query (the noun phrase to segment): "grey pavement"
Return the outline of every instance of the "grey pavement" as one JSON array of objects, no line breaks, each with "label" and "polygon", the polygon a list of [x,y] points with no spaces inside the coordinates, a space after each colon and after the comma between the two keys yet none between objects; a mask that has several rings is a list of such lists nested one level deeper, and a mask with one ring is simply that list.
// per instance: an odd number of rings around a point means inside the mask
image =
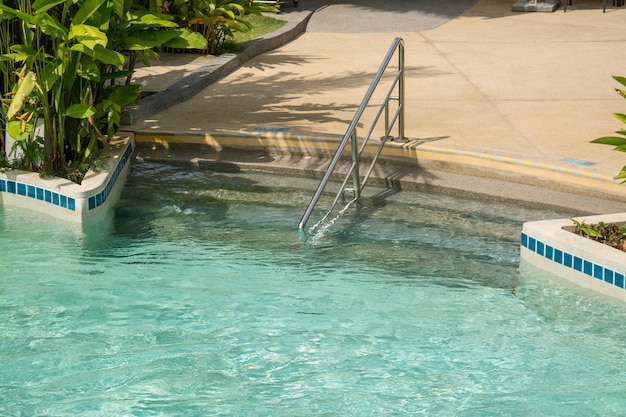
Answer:
[{"label": "grey pavement", "polygon": [[[154,96],[151,111],[136,112],[126,128],[139,132],[207,132],[228,131],[253,132],[261,126],[287,130],[295,136],[343,135],[393,38],[403,37],[406,47],[406,135],[416,147],[420,163],[448,171],[465,170],[477,177],[492,177],[549,186],[558,185],[577,188],[583,193],[597,191],[626,202],[626,187],[611,179],[626,162],[626,154],[612,151],[610,147],[588,143],[624,127],[612,114],[625,111],[626,102],[613,90],[620,85],[611,76],[626,75],[622,51],[626,51],[626,8],[610,7],[602,14],[602,1],[575,0],[566,13],[512,13],[510,1],[494,0],[464,1],[343,1],[301,0],[297,9],[288,1],[279,16],[289,22],[279,43],[266,49],[250,44],[252,53],[238,60],[233,67],[205,83],[209,73],[206,62],[197,69]],[[209,64],[220,68],[218,61],[231,61],[235,57],[218,57]],[[164,104],[168,98],[178,95],[172,104]]]}]

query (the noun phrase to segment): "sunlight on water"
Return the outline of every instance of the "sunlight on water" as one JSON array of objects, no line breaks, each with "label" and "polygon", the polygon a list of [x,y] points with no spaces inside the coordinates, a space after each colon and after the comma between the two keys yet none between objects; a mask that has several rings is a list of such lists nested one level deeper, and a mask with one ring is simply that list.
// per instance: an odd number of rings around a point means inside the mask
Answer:
[{"label": "sunlight on water", "polygon": [[85,231],[32,213],[22,213],[10,208],[0,212],[0,415],[7,416],[270,416],[371,416],[375,415],[478,416],[617,416],[626,411],[625,305],[602,297],[590,295],[533,271],[519,275],[519,236],[522,221],[568,216],[564,213],[423,193],[400,193],[369,201],[368,208],[347,214],[315,241],[302,239],[296,227],[311,191],[293,185],[276,188],[271,176],[215,174],[153,164],[136,165],[114,218]]}]

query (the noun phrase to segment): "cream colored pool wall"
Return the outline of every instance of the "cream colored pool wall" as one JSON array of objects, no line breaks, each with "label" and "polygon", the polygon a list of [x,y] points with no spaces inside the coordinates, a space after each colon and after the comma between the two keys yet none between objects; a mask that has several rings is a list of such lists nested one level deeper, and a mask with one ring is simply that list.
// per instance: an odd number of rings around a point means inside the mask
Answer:
[{"label": "cream colored pool wall", "polygon": [[[550,273],[573,282],[582,287],[590,289],[606,295],[626,301],[626,253],[598,242],[579,236],[563,228],[575,225],[570,219],[559,219],[524,223],[521,235],[520,261],[522,270],[526,262]],[[576,220],[588,224],[607,223],[626,223],[626,213],[577,217]]]},{"label": "cream colored pool wall", "polygon": [[132,134],[125,133],[114,137],[103,151],[100,159],[101,165],[95,170],[89,170],[80,185],[66,179],[55,177],[40,177],[38,173],[14,170],[7,170],[0,173],[0,201],[2,205],[17,207],[36,211],[70,222],[83,223],[97,218],[103,213],[111,209],[118,201],[128,174],[134,148],[134,140]]}]

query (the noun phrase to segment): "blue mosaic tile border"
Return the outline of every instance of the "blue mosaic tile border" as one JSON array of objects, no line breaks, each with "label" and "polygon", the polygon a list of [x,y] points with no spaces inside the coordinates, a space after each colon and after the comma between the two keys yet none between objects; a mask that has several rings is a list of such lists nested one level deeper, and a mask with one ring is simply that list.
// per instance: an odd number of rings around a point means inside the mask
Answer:
[{"label": "blue mosaic tile border", "polygon": [[131,143],[126,149],[109,180],[103,191],[94,196],[88,198],[88,209],[92,210],[98,207],[104,203],[115,185],[127,162],[130,157],[131,157],[133,149]]},{"label": "blue mosaic tile border", "polygon": [[588,276],[605,282],[621,289],[625,289],[625,278],[624,274],[618,272],[586,259],[571,254],[547,244],[528,235],[522,231],[521,236],[521,246],[560,265],[580,272]]},{"label": "blue mosaic tile border", "polygon": [[40,201],[49,203],[72,211],[76,211],[76,203],[75,199],[56,192],[51,191],[47,189],[15,181],[0,179],[0,192],[5,192],[10,194],[14,194],[32,198]]},{"label": "blue mosaic tile border", "polygon": [[[40,201],[49,203],[71,211],[76,211],[76,202],[74,198],[40,187],[16,181],[4,179],[0,179],[0,192],[5,192],[35,199]],[[112,190],[118,178],[132,154],[132,146],[129,144],[121,158],[103,191],[96,195],[88,198],[88,206],[89,210],[94,209],[103,204]]]}]

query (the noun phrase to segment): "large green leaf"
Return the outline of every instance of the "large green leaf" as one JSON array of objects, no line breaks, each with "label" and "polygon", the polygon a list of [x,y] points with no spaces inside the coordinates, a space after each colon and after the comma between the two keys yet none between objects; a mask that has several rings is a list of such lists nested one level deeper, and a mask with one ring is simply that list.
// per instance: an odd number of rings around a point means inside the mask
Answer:
[{"label": "large green leaf", "polygon": [[13,99],[9,107],[6,115],[6,119],[9,120],[13,118],[23,107],[27,96],[33,91],[36,85],[36,76],[34,72],[30,71],[19,82],[19,86]]},{"label": "large green leaf", "polygon": [[94,50],[97,44],[106,48],[108,41],[106,34],[101,31],[97,28],[93,26],[82,24],[75,25],[73,23],[70,28],[69,35],[69,39],[76,39],[76,41],[84,45],[90,49]]},{"label": "large green leaf", "polygon": [[37,55],[37,51],[29,46],[21,44],[11,45],[10,50],[14,52],[13,54],[5,54],[4,56],[9,57],[17,62],[24,61],[30,59],[34,59]]},{"label": "large green leaf", "polygon": [[626,138],[619,137],[613,136],[608,136],[606,137],[602,137],[591,141],[591,143],[604,144],[608,145],[617,146],[626,145]]},{"label": "large green leaf", "polygon": [[93,56],[94,60],[99,61],[106,64],[117,66],[123,65],[126,61],[126,57],[122,54],[113,50],[105,48],[100,45],[96,45]]},{"label": "large green leaf", "polygon": [[78,103],[70,106],[66,109],[65,114],[67,116],[79,119],[83,119],[92,116],[96,113],[95,109],[87,104],[82,103]]},{"label": "large green leaf", "polygon": [[14,120],[7,123],[7,133],[16,141],[21,141],[27,139],[33,131],[33,125],[30,123],[23,124],[21,120]]},{"label": "large green leaf", "polygon": [[81,6],[78,11],[73,17],[72,22],[74,25],[81,24],[85,23],[107,0],[86,0]]},{"label": "large green leaf", "polygon": [[57,21],[53,16],[45,13],[34,16],[33,21],[32,21],[38,28],[41,32],[55,39],[65,40],[67,37],[67,33],[68,29]]},{"label": "large green leaf", "polygon": [[143,25],[155,28],[175,28],[179,26],[174,22],[172,17],[167,15],[159,15],[151,13],[138,13],[133,18],[129,20],[130,25]]},{"label": "large green leaf", "polygon": [[179,36],[165,43],[164,46],[183,49],[185,48],[198,49],[202,50],[207,49],[208,45],[207,39],[199,33],[186,29],[180,29],[175,32],[179,32]]},{"label": "large green leaf", "polygon": [[144,31],[135,32],[131,35],[121,39],[120,45],[123,49],[132,50],[142,50],[157,47],[165,44],[180,35],[178,32],[171,30],[164,31],[156,30],[148,30]]},{"label": "large green leaf", "polygon": [[100,71],[98,65],[94,62],[92,58],[88,56],[82,56],[79,63],[77,67],[77,75],[82,78],[92,81],[101,81],[101,76]]},{"label": "large green leaf", "polygon": [[108,87],[107,90],[107,98],[117,104],[120,108],[133,103],[136,101],[140,94],[142,86],[135,84],[128,84],[128,85]]},{"label": "large green leaf", "polygon": [[36,0],[36,1],[32,3],[32,7],[36,12],[37,13],[44,13],[48,10],[57,5],[65,2],[65,0]]},{"label": "large green leaf", "polygon": [[25,22],[30,23],[32,20],[32,16],[28,14],[15,9],[9,7],[5,5],[0,2],[0,20],[7,19],[11,19],[15,17]]},{"label": "large green leaf", "polygon": [[617,113],[613,113],[614,117],[616,117],[616,118],[624,123],[626,123],[626,114]]}]

